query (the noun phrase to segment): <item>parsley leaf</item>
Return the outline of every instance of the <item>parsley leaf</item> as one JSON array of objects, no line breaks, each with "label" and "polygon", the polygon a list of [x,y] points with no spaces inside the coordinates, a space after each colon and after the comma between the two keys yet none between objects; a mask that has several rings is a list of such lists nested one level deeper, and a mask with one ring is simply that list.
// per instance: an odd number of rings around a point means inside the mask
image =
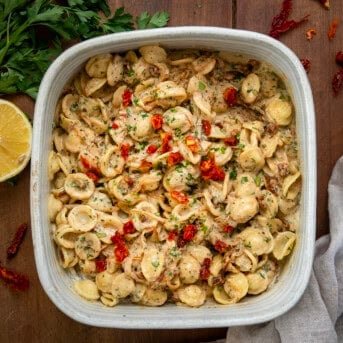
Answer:
[{"label": "parsley leaf", "polygon": [[144,12],[140,14],[141,15],[136,18],[136,23],[138,28],[140,29],[157,28],[163,27],[167,25],[169,20],[169,16],[168,12],[164,11],[161,12],[157,12],[150,16],[148,12]]}]

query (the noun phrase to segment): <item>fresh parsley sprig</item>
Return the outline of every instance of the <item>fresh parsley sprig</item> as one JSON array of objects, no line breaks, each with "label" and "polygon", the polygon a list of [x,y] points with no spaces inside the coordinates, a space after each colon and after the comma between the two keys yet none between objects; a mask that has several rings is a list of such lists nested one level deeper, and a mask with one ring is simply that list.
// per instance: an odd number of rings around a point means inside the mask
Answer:
[{"label": "fresh parsley sprig", "polygon": [[[82,40],[110,33],[135,30],[135,24],[132,15],[126,12],[123,7],[117,9],[112,15],[107,0],[67,0],[65,7],[49,0],[0,0],[0,94],[27,93],[31,98],[36,98],[40,82],[45,72],[52,61],[62,50],[63,42],[71,40]],[[136,26],[140,29],[162,27],[168,24],[169,16],[167,12],[157,12],[150,16],[146,11],[136,18]],[[100,17],[99,12],[105,14]]]}]

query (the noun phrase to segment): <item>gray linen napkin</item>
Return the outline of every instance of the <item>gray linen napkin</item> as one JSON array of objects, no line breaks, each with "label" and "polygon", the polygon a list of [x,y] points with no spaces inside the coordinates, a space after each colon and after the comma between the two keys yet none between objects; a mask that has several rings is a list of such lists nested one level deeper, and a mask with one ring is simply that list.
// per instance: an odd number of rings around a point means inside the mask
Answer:
[{"label": "gray linen napkin", "polygon": [[[280,342],[285,343],[320,343],[343,342],[343,224],[343,155],[335,165],[328,187],[329,199],[330,234],[317,239],[315,258],[312,272],[308,287],[300,300],[290,311],[270,322],[257,325],[241,327],[230,327],[227,333],[226,343],[239,342],[268,343]],[[219,340],[218,343],[225,343],[225,340]]]}]

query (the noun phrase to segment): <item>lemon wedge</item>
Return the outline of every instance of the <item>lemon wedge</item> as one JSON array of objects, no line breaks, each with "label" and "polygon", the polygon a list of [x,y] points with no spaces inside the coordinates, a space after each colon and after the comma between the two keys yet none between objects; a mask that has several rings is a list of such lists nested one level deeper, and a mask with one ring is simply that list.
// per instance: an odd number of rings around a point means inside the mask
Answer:
[{"label": "lemon wedge", "polygon": [[31,154],[31,149],[32,127],[30,122],[26,116],[17,106],[10,102],[0,98],[0,183],[15,176],[21,172],[29,162]]}]

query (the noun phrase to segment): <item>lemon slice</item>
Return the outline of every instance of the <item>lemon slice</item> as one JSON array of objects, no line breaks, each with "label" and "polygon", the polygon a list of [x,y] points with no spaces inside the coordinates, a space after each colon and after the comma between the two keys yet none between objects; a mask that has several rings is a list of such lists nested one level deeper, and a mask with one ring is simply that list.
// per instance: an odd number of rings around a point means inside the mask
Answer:
[{"label": "lemon slice", "polygon": [[31,148],[32,128],[31,124],[24,113],[16,106],[12,103],[6,100],[0,99],[0,182],[1,182],[13,177],[21,172],[29,162],[31,153]]}]

